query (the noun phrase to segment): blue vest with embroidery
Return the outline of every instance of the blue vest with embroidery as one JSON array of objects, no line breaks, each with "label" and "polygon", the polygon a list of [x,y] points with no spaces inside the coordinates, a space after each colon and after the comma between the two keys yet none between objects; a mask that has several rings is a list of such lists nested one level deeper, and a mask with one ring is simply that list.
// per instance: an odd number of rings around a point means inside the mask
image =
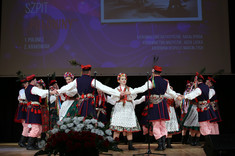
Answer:
[{"label": "blue vest with embroidery", "polygon": [[209,88],[206,84],[202,83],[198,85],[198,88],[200,88],[202,92],[202,94],[201,95],[197,97],[198,101],[202,101],[210,99],[209,98]]},{"label": "blue vest with embroidery", "polygon": [[[167,89],[168,82],[163,78],[160,76],[155,76],[154,79],[155,84],[155,88],[153,88],[150,92],[152,96],[154,94],[159,95],[164,95]],[[153,80],[151,79],[150,79],[151,81]]]},{"label": "blue vest with embroidery", "polygon": [[32,85],[28,85],[28,86],[25,90],[25,92],[26,98],[28,102],[32,101],[36,101],[39,102],[40,97],[37,95],[32,94],[31,91],[34,86]]},{"label": "blue vest with embroidery", "polygon": [[91,81],[92,83],[93,78],[88,75],[82,75],[81,77],[77,78],[77,90],[79,95],[91,93],[94,93],[95,90],[96,89],[91,86]]}]

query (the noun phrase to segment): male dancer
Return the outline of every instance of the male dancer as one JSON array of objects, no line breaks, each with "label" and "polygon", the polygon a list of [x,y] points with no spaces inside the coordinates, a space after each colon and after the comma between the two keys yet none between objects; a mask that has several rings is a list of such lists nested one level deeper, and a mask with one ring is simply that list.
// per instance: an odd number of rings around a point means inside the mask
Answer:
[{"label": "male dancer", "polygon": [[41,107],[40,105],[41,101],[41,97],[44,98],[47,96],[48,92],[48,90],[44,90],[39,88],[35,86],[37,82],[34,74],[30,76],[29,76],[26,78],[29,83],[29,84],[25,90],[25,93],[27,101],[28,101],[27,106],[27,114],[25,123],[29,124],[31,125],[31,129],[28,135],[29,139],[28,138],[27,150],[37,150],[38,148],[36,145],[37,137],[40,136],[42,130],[42,126]]},{"label": "male dancer", "polygon": [[92,66],[90,65],[81,65],[82,72],[82,76],[76,79],[72,82],[64,86],[60,89],[54,91],[53,93],[56,94],[56,93],[61,94],[66,93],[66,91],[69,91],[75,88],[77,88],[77,90],[79,95],[78,112],[79,110],[78,114],[85,117],[90,116],[94,116],[92,117],[97,118],[96,113],[94,101],[94,98],[95,88],[100,90],[104,92],[104,93],[111,94],[118,96],[120,96],[120,92],[117,91],[109,87],[104,85],[100,82],[97,80],[93,79],[90,75]]},{"label": "male dancer", "polygon": [[[210,105],[210,97],[214,96],[214,94],[209,95],[209,87],[205,84],[203,82],[204,78],[201,74],[197,73],[196,72],[197,82],[197,88],[190,93],[183,96],[182,94],[181,98],[184,99],[194,100],[192,101],[197,104],[198,118],[199,118],[200,130],[201,134],[205,136],[206,135],[210,135],[211,133],[211,125],[210,121],[216,118],[216,117],[215,113]],[[199,140],[199,138],[196,139]]]},{"label": "male dancer", "polygon": [[24,79],[20,80],[21,83],[23,88],[19,91],[19,95],[18,98],[19,104],[18,106],[16,120],[14,121],[22,123],[23,129],[21,137],[19,142],[18,143],[19,146],[22,147],[26,147],[26,144],[28,135],[29,127],[28,129],[28,124],[25,123],[25,121],[27,113],[27,101],[25,95],[25,89],[28,85],[28,83],[25,77]]},{"label": "male dancer", "polygon": [[211,122],[211,134],[214,135],[219,135],[219,127],[218,122],[221,122],[222,120],[219,112],[218,105],[218,101],[215,93],[214,86],[214,85],[216,82],[212,77],[208,77],[207,81],[206,82],[206,86],[207,84],[210,89],[209,94],[214,94],[214,96],[211,96],[210,100],[210,104],[215,112],[217,118],[214,120],[209,121]]},{"label": "male dancer", "polygon": [[[162,68],[158,66],[154,66],[152,70],[152,77],[142,86],[134,89],[134,90],[129,92],[128,94],[135,94],[144,92],[149,89],[151,89],[150,91],[149,100],[150,104],[148,110],[149,114],[142,118],[144,119],[146,124],[148,120],[152,123],[153,129],[153,134],[155,138],[158,142],[158,148],[154,150],[158,150],[161,151],[166,149],[165,145],[165,141],[167,134],[167,130],[165,124],[165,120],[169,120],[169,116],[165,98],[164,97],[165,93],[169,94],[172,98],[176,98],[180,94],[178,94],[170,88],[169,82],[160,76],[162,71]],[[146,130],[144,131],[147,131],[147,127]]]}]

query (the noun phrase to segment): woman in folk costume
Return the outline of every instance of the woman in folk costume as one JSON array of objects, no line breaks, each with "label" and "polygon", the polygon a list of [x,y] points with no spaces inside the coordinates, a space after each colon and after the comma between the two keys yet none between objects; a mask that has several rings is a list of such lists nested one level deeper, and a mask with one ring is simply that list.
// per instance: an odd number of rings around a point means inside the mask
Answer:
[{"label": "woman in folk costume", "polygon": [[[45,140],[46,136],[46,132],[50,130],[49,125],[49,111],[48,100],[48,96],[45,98],[41,98],[41,109],[42,123],[42,127],[41,140]],[[42,79],[40,79],[39,81],[38,79],[36,86],[41,89],[46,89],[46,85]],[[50,103],[53,103],[56,99],[56,97],[54,96],[50,96]]]},{"label": "woman in folk costume", "polygon": [[191,92],[190,93],[180,97],[183,99],[186,99],[193,100],[192,103],[197,105],[198,116],[198,120],[200,125],[200,131],[202,135],[206,136],[211,134],[211,122],[209,121],[216,119],[216,115],[212,108],[210,104],[210,100],[209,99],[215,94],[209,94],[209,87],[205,84],[203,83],[204,77],[200,74],[196,73],[197,83],[197,87]]},{"label": "woman in folk costume", "polygon": [[[200,143],[199,141],[201,133],[200,132],[200,126],[198,118],[197,104],[192,101],[188,100],[184,100],[183,103],[185,104],[189,104],[188,111],[187,109],[187,113],[184,117],[182,121],[182,126],[185,131],[188,130],[189,130],[189,136],[188,141],[186,139],[185,135],[182,135],[182,143],[186,143],[187,141],[190,144],[193,146],[199,145],[200,147]],[[194,89],[195,86],[194,86],[192,82],[188,81],[187,86],[187,88],[185,92],[184,91],[184,95],[190,94]]]},{"label": "woman in folk costume", "polygon": [[[133,95],[116,96],[111,96],[111,98],[114,102],[115,103],[112,114],[111,118],[110,127],[111,130],[114,131],[113,138],[119,138],[120,134],[120,132],[126,132],[127,136],[128,144],[128,149],[131,150],[135,150],[137,149],[133,147],[132,143],[133,137],[132,133],[135,132],[139,132],[141,129],[137,120],[135,113],[133,101],[137,96],[136,94],[131,94]],[[133,89],[126,85],[127,79],[127,75],[123,73],[121,73],[117,76],[117,80],[120,85],[116,88],[115,89],[120,92],[123,92],[130,91]]]},{"label": "woman in folk costume", "polygon": [[[180,132],[180,127],[179,125],[177,116],[175,111],[175,107],[177,107],[176,104],[178,104],[172,97],[167,94],[163,95],[165,96],[168,109],[170,120],[167,120],[166,123],[166,128],[168,133],[167,137],[166,141],[167,139],[167,146],[165,147],[170,148],[172,148],[171,143],[172,135],[177,134],[181,133]],[[172,89],[173,89],[173,87],[169,87]]]},{"label": "woman in folk costume", "polygon": [[28,135],[29,139],[28,138],[27,150],[35,150],[39,148],[36,146],[37,136],[38,138],[41,134],[42,130],[42,125],[41,106],[41,98],[45,98],[48,94],[48,90],[44,90],[39,88],[35,86],[37,82],[34,74],[26,78],[29,83],[29,84],[25,90],[25,93],[27,101],[28,101],[27,106],[27,114],[25,122],[28,124],[31,124],[31,129]]},{"label": "woman in folk costume", "polygon": [[[42,123],[42,128],[41,139],[45,140],[46,134],[46,133],[49,129],[49,111],[47,103],[47,98],[45,98],[41,99],[42,103],[41,101],[41,107]],[[37,85],[36,86],[41,89],[46,89],[46,86],[43,80],[41,79],[37,81]]]},{"label": "woman in folk costume", "polygon": [[[162,68],[158,66],[154,66],[152,70],[152,77],[142,86],[129,91],[128,95],[129,94],[133,94],[142,93],[150,89],[149,101],[150,103],[148,109],[148,105],[147,105],[142,114],[143,115],[142,122],[143,125],[146,125],[148,120],[149,120],[153,127],[153,134],[155,138],[158,142],[158,148],[155,150],[165,150],[165,140],[167,135],[167,131],[165,123],[166,120],[169,120],[169,116],[167,108],[166,101],[164,98],[165,93],[169,94],[172,98],[178,98],[178,94],[170,88],[170,86],[168,80],[163,79],[160,75],[162,71]],[[143,130],[144,134],[147,134],[148,130],[146,127]]]},{"label": "woman in folk costume", "polygon": [[[188,142],[189,140],[190,139],[192,138],[190,137],[186,138],[188,137],[186,137],[188,129],[183,126],[183,121],[185,117],[188,112],[189,104],[189,100],[183,100],[181,104],[180,105],[181,110],[180,123],[182,131],[181,130],[182,137],[181,142],[182,144],[186,144],[190,142]],[[187,94],[187,93],[191,92],[192,88],[192,84],[194,84],[188,80],[187,79],[186,89],[187,90],[185,90],[183,95]]]},{"label": "woman in folk costume", "polygon": [[97,120],[103,123],[107,123],[107,119],[106,104],[107,98],[105,94],[100,90],[97,90],[98,94],[96,97],[96,106]]},{"label": "woman in folk costume", "polygon": [[82,71],[82,76],[76,79],[72,82],[64,86],[60,89],[54,91],[53,93],[56,94],[62,94],[67,92],[68,91],[72,91],[73,89],[77,89],[78,94],[79,97],[77,106],[78,108],[78,115],[85,116],[83,117],[92,116],[97,119],[94,101],[94,95],[95,89],[99,89],[108,94],[113,94],[119,96],[120,96],[120,92],[116,91],[113,89],[109,87],[104,85],[100,82],[98,80],[94,79],[90,76],[91,72],[91,65],[81,65]]},{"label": "woman in folk costume", "polygon": [[[77,112],[77,108],[76,106],[78,102],[76,99],[77,97],[77,90],[76,88],[72,89],[74,90],[68,91],[65,93],[61,95],[61,97],[64,102],[62,104],[59,114],[59,120],[61,120],[65,117],[73,117],[75,116]],[[74,75],[70,72],[66,72],[64,75],[64,79],[65,79],[67,84],[71,83],[74,79]]]},{"label": "woman in folk costume", "polygon": [[222,121],[219,110],[217,97],[214,89],[214,84],[217,82],[212,78],[214,77],[208,77],[208,80],[206,82],[206,86],[207,84],[210,89],[210,94],[213,95],[214,93],[214,96],[211,96],[210,100],[210,104],[213,109],[214,110],[216,115],[216,119],[214,120],[209,121],[211,122],[211,134],[214,135],[219,135],[219,127],[218,122],[221,122]]},{"label": "woman in folk costume", "polygon": [[[55,99],[52,103],[51,101],[50,112],[50,120],[51,118],[50,125],[50,129],[53,129],[54,127],[57,123],[58,120],[59,122],[59,114],[61,107],[61,96],[59,95],[51,95],[51,97],[55,97],[52,99],[56,98]],[[54,79],[50,81],[49,86],[50,91],[57,90],[55,89],[59,89],[59,87],[56,80]]]},{"label": "woman in folk costume", "polygon": [[25,89],[28,85],[28,83],[26,79],[26,78],[20,80],[21,83],[23,88],[19,91],[18,102],[19,100],[19,102],[16,115],[15,122],[20,123],[22,123],[23,129],[21,137],[19,142],[18,143],[19,146],[22,147],[26,147],[26,143],[28,135],[29,129],[28,124],[25,123],[25,121],[27,113],[27,102],[25,94]]}]

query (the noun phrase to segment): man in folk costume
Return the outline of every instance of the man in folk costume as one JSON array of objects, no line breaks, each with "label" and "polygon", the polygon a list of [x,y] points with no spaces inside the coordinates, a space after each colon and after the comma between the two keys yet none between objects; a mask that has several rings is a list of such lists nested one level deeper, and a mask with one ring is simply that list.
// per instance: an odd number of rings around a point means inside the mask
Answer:
[{"label": "man in folk costume", "polygon": [[[213,95],[214,97],[214,93],[210,94],[209,93],[209,87],[204,83],[203,82],[204,78],[201,74],[197,73],[196,74],[197,83],[196,81],[197,86],[196,89],[191,92],[190,93],[180,97],[183,99],[186,99],[193,100],[192,102],[196,103],[198,108],[197,108],[200,127],[200,131],[202,135],[206,136],[211,134],[211,122],[209,121],[216,119],[216,115],[212,108],[210,104],[210,100],[209,100]],[[197,137],[195,142],[199,141],[199,137]]]},{"label": "man in folk costume", "polygon": [[96,113],[95,107],[94,98],[95,89],[98,89],[108,94],[113,94],[117,96],[120,96],[120,92],[117,91],[111,88],[104,85],[97,80],[94,79],[90,76],[91,72],[91,65],[81,65],[82,72],[82,76],[76,79],[72,82],[64,86],[60,89],[59,89],[54,92],[55,94],[57,93],[62,94],[74,89],[75,88],[77,88],[77,91],[79,95],[79,101],[77,105],[78,107],[78,114],[85,117],[90,116],[97,118]]},{"label": "man in folk costume", "polygon": [[25,123],[25,121],[27,113],[27,102],[25,94],[25,89],[28,85],[28,83],[26,79],[26,78],[20,80],[21,83],[23,88],[19,91],[18,102],[19,100],[19,105],[18,105],[16,117],[15,122],[20,123],[22,123],[23,129],[21,137],[19,142],[18,143],[19,146],[22,147],[26,147],[26,143],[28,135],[28,133],[29,129],[28,124]]},{"label": "man in folk costume", "polygon": [[[143,86],[136,88],[128,93],[131,94],[135,94],[144,92],[150,88],[149,103],[150,101],[149,108],[146,109],[145,113],[143,112],[142,124],[146,125],[148,120],[149,120],[153,127],[153,134],[155,138],[158,142],[158,148],[155,150],[159,150],[161,151],[166,149],[165,144],[165,140],[167,135],[167,131],[165,121],[169,120],[169,116],[165,98],[164,97],[165,92],[173,98],[177,98],[179,94],[178,94],[170,88],[169,82],[160,76],[162,71],[162,68],[158,66],[154,66],[152,70],[152,76]],[[147,134],[148,128],[143,128],[144,134]]]},{"label": "man in folk costume", "polygon": [[213,95],[214,93],[214,96],[211,96],[210,100],[210,104],[215,112],[217,118],[214,120],[209,121],[211,122],[211,134],[214,135],[219,135],[219,127],[218,122],[221,122],[222,121],[218,107],[218,102],[216,94],[214,88],[214,84],[217,82],[212,78],[214,77],[208,77],[208,80],[206,82],[206,86],[207,84],[210,89],[209,93],[211,94],[209,95]]},{"label": "man in folk costume", "polygon": [[27,101],[28,101],[27,106],[27,110],[26,123],[31,125],[31,129],[28,135],[29,139],[28,138],[27,150],[37,150],[38,148],[36,145],[37,137],[40,136],[42,130],[42,126],[41,107],[40,105],[41,101],[41,97],[44,98],[47,96],[48,92],[48,90],[44,90],[39,88],[35,86],[37,82],[34,74],[26,78],[29,83],[29,84],[25,90],[25,93]]}]

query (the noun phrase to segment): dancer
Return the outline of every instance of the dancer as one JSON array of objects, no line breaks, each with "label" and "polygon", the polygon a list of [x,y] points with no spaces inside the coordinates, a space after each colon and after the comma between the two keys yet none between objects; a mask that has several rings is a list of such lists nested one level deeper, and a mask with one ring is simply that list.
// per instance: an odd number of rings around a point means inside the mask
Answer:
[{"label": "dancer", "polygon": [[[133,147],[132,143],[133,137],[132,133],[135,132],[139,132],[141,129],[137,120],[137,118],[135,114],[134,106],[133,105],[133,100],[138,96],[135,94],[131,94],[133,95],[117,96],[111,96],[111,97],[115,103],[113,110],[111,119],[110,128],[113,132],[114,130],[113,138],[119,138],[120,134],[120,132],[126,132],[126,134],[128,142],[128,149],[131,150],[135,150],[137,149]],[[124,73],[119,73],[117,77],[117,80],[120,85],[116,88],[115,89],[120,92],[123,91],[123,92],[130,91],[133,89],[131,88],[126,85],[127,79],[127,75]]]},{"label": "dancer", "polygon": [[[49,111],[48,100],[48,96],[45,98],[41,98],[41,111],[42,123],[42,127],[41,140],[46,140],[46,132],[50,130],[49,125]],[[42,79],[40,79],[39,81],[38,79],[36,86],[41,89],[46,89],[46,85]],[[50,96],[50,103],[53,103],[56,99],[56,97],[54,96]]]},{"label": "dancer", "polygon": [[21,137],[18,143],[19,146],[22,147],[26,147],[26,145],[29,129],[28,124],[25,123],[25,121],[27,113],[27,102],[25,94],[25,88],[27,88],[28,84],[27,80],[26,79],[26,78],[20,80],[22,87],[23,87],[19,92],[18,100],[19,102],[18,106],[17,111],[15,122],[22,123],[23,129]]},{"label": "dancer", "polygon": [[41,104],[41,98],[45,98],[47,96],[48,92],[48,90],[44,90],[39,88],[35,86],[37,82],[34,74],[32,75],[27,77],[27,82],[28,80],[29,84],[25,90],[25,93],[27,101],[28,101],[27,106],[27,111],[26,122],[27,124],[31,124],[31,129],[28,135],[29,139],[28,138],[27,150],[37,150],[38,148],[36,145],[37,137],[40,136],[42,129],[41,107],[40,102]]},{"label": "dancer", "polygon": [[[166,123],[166,127],[168,134],[166,140],[167,144],[166,148],[173,148],[171,144],[171,140],[173,135],[181,133],[180,132],[180,127],[179,125],[177,116],[175,111],[176,103],[174,99],[172,99],[172,97],[166,94],[163,96],[165,96],[168,109],[170,120],[167,120]],[[172,89],[173,89],[173,87],[169,87]]]},{"label": "dancer", "polygon": [[[77,90],[76,88],[72,89],[74,90],[68,91],[65,93],[61,95],[61,97],[64,102],[62,104],[59,114],[59,120],[61,120],[65,117],[73,117],[78,113],[76,105],[77,105],[78,101],[75,99],[78,97],[77,94]],[[66,72],[64,75],[64,79],[65,79],[67,84],[71,83],[74,79],[74,75],[70,72]]]},{"label": "dancer", "polygon": [[219,135],[219,127],[218,122],[221,122],[222,121],[219,111],[218,102],[216,94],[214,88],[214,84],[217,82],[212,78],[214,77],[208,77],[208,79],[206,81],[206,86],[207,84],[210,89],[209,93],[211,96],[210,100],[210,104],[213,109],[214,110],[216,115],[216,119],[214,120],[209,121],[211,122],[211,134],[214,135]]},{"label": "dancer", "polygon": [[[189,100],[183,100],[180,106],[181,108],[181,112],[180,123],[182,131],[181,130],[182,136],[181,143],[184,144],[188,144],[190,141],[191,137],[189,134],[187,139],[187,137],[186,137],[188,129],[189,128],[184,127],[183,122],[185,117],[188,112],[188,110],[190,103],[189,105]],[[193,83],[188,80],[187,79],[186,89],[187,90],[185,90],[183,95],[185,95],[191,92],[192,90]],[[199,123],[198,124],[199,126]]]},{"label": "dancer", "polygon": [[210,103],[210,97],[208,96],[214,96],[214,94],[209,95],[209,87],[205,84],[203,82],[204,78],[201,74],[197,73],[196,72],[196,76],[195,76],[197,80],[196,82],[197,86],[191,93],[184,95],[181,96],[181,99],[186,99],[193,100],[193,102],[192,103],[197,105],[198,116],[200,127],[200,131],[202,135],[210,135],[211,133],[211,120],[216,119],[216,115],[211,106],[209,103]]},{"label": "dancer", "polygon": [[82,76],[76,79],[72,82],[64,86],[60,89],[53,91],[53,94],[60,94],[65,93],[74,89],[77,88],[77,91],[79,95],[78,106],[78,114],[85,117],[90,116],[97,118],[96,113],[94,102],[94,96],[95,88],[99,89],[108,94],[113,94],[119,96],[120,96],[120,92],[117,91],[111,88],[104,85],[97,80],[94,79],[90,76],[91,72],[91,65],[81,65],[82,71]]},{"label": "dancer", "polygon": [[[182,136],[182,141],[183,139],[184,143],[188,143],[192,145],[192,146],[196,146],[196,145],[200,146],[200,142],[199,141],[201,133],[200,132],[200,125],[198,120],[198,116],[197,105],[195,102],[187,100],[184,100],[184,103],[189,105],[187,112],[187,113],[184,117],[182,121],[182,126],[185,131],[188,130],[189,130],[189,136],[187,142],[185,136]],[[187,84],[187,88],[185,92],[184,91],[184,95],[186,95],[192,92],[195,88],[194,89],[195,85],[194,86],[192,82],[188,82]]]},{"label": "dancer", "polygon": [[[170,88],[169,82],[161,77],[162,68],[158,66],[154,66],[152,70],[152,77],[142,86],[129,91],[127,94],[135,94],[144,92],[149,89],[151,89],[150,91],[150,95],[148,96],[150,104],[148,109],[148,104],[145,109],[144,116],[141,123],[145,125],[146,125],[148,120],[149,120],[153,127],[153,134],[155,138],[158,142],[158,148],[154,150],[159,150],[161,151],[166,149],[165,145],[165,141],[167,134],[165,123],[166,120],[169,120],[169,116],[167,108],[166,101],[163,95],[166,93],[170,95],[174,100],[177,96],[178,99],[178,94]],[[143,128],[144,134],[147,134],[148,129],[146,127],[144,130]]]},{"label": "dancer", "polygon": [[[49,112],[50,110],[50,129],[53,129],[54,127],[57,123],[58,120],[59,122],[59,115],[61,107],[61,96],[57,94],[56,96],[54,95],[49,95],[54,98],[52,99],[56,99],[52,102],[51,103],[50,108]],[[59,89],[59,87],[56,80],[54,79],[50,81],[49,86],[50,91],[55,91],[53,90]]]},{"label": "dancer", "polygon": [[96,106],[97,120],[104,123],[105,125],[107,122],[107,118],[106,107],[106,103],[107,99],[105,94],[100,90],[99,89],[97,90],[98,94],[96,97]]}]

